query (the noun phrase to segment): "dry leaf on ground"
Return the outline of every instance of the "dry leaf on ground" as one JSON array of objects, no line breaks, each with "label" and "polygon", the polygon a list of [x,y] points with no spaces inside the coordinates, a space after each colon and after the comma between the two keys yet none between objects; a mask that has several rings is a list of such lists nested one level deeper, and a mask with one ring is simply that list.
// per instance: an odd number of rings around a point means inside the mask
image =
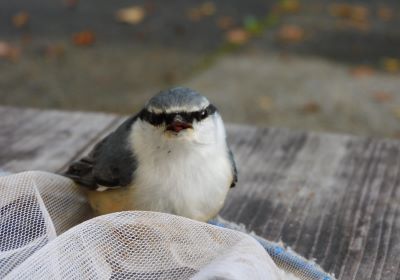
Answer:
[{"label": "dry leaf on ground", "polygon": [[395,73],[400,72],[400,59],[394,58],[384,58],[382,62],[384,70],[391,73]]},{"label": "dry leaf on ground", "polygon": [[195,22],[199,21],[204,17],[210,16],[214,15],[216,11],[216,7],[214,3],[215,2],[207,1],[209,2],[204,2],[204,3],[197,7],[192,8],[187,11],[186,14],[189,20]]},{"label": "dry leaf on ground", "polygon": [[329,7],[329,11],[330,15],[337,17],[346,18],[350,18],[352,13],[352,5],[345,3],[334,3],[336,4],[331,4]]},{"label": "dry leaf on ground", "polygon": [[204,2],[199,8],[201,12],[204,16],[209,16],[214,15],[216,11],[216,7],[214,3],[212,2]]},{"label": "dry leaf on ground", "polygon": [[368,21],[369,11],[369,10],[366,6],[360,5],[354,5],[352,8],[351,19],[355,21],[363,22]]},{"label": "dry leaf on ground", "polygon": [[278,30],[277,35],[278,39],[283,42],[286,43],[296,43],[302,41],[304,38],[305,33],[303,28],[300,27],[295,25],[284,25]]},{"label": "dry leaf on ground", "polygon": [[393,9],[391,9],[387,7],[380,7],[377,12],[378,17],[382,20],[385,21],[389,21],[394,18],[394,14],[392,10]]},{"label": "dry leaf on ground", "polygon": [[358,4],[359,5],[353,5],[345,3],[338,3],[336,4],[331,4],[329,7],[329,12],[331,16],[338,17],[344,19],[350,20],[356,22],[361,22],[365,23],[368,22],[368,19],[370,12],[367,6]]},{"label": "dry leaf on ground", "polygon": [[96,40],[96,38],[95,34],[91,31],[84,31],[80,32],[73,34],[72,39],[74,44],[78,46],[89,46],[94,44]]},{"label": "dry leaf on ground", "polygon": [[371,28],[371,24],[369,20],[370,11],[368,7],[364,5],[359,4],[357,5],[353,5],[345,3],[341,3],[337,4],[331,4],[329,7],[329,12],[331,16],[337,17],[343,19],[337,23],[339,26],[347,28],[353,28],[365,32],[369,31]]},{"label": "dry leaf on ground", "polygon": [[298,13],[301,7],[299,0],[281,0],[279,4],[279,11],[286,13]]},{"label": "dry leaf on ground", "polygon": [[301,107],[303,113],[312,114],[320,112],[321,108],[319,104],[314,101],[311,101],[303,105],[302,109]]},{"label": "dry leaf on ground", "polygon": [[20,11],[12,17],[12,22],[14,26],[14,27],[18,28],[22,28],[28,25],[30,18],[30,16],[28,12],[24,11]]},{"label": "dry leaf on ground", "polygon": [[21,53],[21,49],[13,46],[6,42],[4,42],[0,41],[0,59],[6,59],[11,61],[15,61],[19,59]]},{"label": "dry leaf on ground", "polygon": [[373,68],[369,66],[363,65],[350,69],[350,74],[354,77],[359,78],[372,76],[375,72]]},{"label": "dry leaf on ground", "polygon": [[143,21],[146,15],[146,12],[144,8],[140,6],[131,6],[133,7],[129,7],[118,10],[115,14],[115,16],[116,20],[123,23],[135,25]]},{"label": "dry leaf on ground", "polygon": [[250,37],[249,33],[245,30],[241,28],[237,28],[227,32],[226,36],[226,40],[230,43],[236,44],[239,45],[245,44],[250,38]]},{"label": "dry leaf on ground", "polygon": [[374,101],[381,103],[387,102],[393,100],[393,95],[390,93],[383,91],[378,91],[374,93],[373,94],[372,98],[373,96]]}]

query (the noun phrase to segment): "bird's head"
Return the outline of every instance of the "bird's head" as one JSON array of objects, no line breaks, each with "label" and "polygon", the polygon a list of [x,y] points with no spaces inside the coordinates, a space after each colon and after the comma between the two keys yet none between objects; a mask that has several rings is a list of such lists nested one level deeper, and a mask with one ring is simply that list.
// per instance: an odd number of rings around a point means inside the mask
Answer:
[{"label": "bird's head", "polygon": [[172,139],[188,140],[200,143],[207,143],[211,141],[215,138],[220,130],[224,131],[222,121],[215,106],[210,103],[207,98],[188,88],[180,87],[167,90],[161,92],[149,100],[139,115],[143,129],[154,134],[154,137],[160,136]]}]

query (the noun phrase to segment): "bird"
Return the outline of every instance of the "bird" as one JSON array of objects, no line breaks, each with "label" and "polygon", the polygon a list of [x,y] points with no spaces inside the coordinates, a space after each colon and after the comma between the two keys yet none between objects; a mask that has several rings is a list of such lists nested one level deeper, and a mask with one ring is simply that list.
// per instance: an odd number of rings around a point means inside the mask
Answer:
[{"label": "bird", "polygon": [[238,173],[233,154],[227,143],[225,127],[218,109],[204,96],[190,88],[176,87],[161,91],[150,99],[138,113],[125,120],[121,125],[99,142],[94,147],[86,156],[70,164],[64,175],[75,181],[79,185],[85,187],[90,205],[97,215],[130,210],[163,212],[205,222],[215,217],[223,207],[229,189],[235,186],[238,180]]}]

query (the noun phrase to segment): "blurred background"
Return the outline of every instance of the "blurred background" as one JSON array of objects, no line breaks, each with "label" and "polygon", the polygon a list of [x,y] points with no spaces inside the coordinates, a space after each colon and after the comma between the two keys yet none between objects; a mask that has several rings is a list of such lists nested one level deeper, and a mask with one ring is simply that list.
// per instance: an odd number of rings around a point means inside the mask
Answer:
[{"label": "blurred background", "polygon": [[287,127],[295,129],[324,131],[381,137],[400,138],[400,2],[396,0],[332,1],[324,0],[255,0],[187,1],[69,0],[0,0],[0,105],[20,106],[69,110],[96,111],[129,114],[137,112],[147,99],[162,89],[178,85],[188,86],[209,97],[220,109],[226,121],[264,126]]}]

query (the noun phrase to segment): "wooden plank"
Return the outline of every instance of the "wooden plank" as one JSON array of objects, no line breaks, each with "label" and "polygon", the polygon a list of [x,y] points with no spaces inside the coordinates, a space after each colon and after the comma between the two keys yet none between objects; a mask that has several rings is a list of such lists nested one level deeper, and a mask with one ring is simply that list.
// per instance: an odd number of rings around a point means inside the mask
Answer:
[{"label": "wooden plank", "polygon": [[55,172],[59,171],[65,167],[65,164],[82,152],[86,147],[92,143],[100,136],[102,132],[106,131],[119,121],[119,117],[112,115],[93,113],[94,114],[77,112],[71,113],[56,111],[42,111],[31,109],[20,109],[0,106],[0,148],[0,168],[7,171],[16,172],[27,170],[43,170]]},{"label": "wooden plank", "polygon": [[[380,140],[337,135],[297,132],[281,129],[265,129],[246,126],[229,125],[227,129],[230,142],[239,167],[239,183],[229,194],[221,215],[228,220],[243,223],[260,235],[274,241],[282,240],[307,258],[314,258],[326,270],[334,273],[342,279],[400,279],[400,143],[396,141]],[[0,167],[14,172],[31,169],[39,169],[51,171],[60,171],[72,160],[87,152],[95,143],[125,119],[117,116],[91,113],[70,113],[54,111],[40,111],[0,107]]]},{"label": "wooden plank", "polygon": [[222,214],[227,219],[245,224],[258,234],[274,241],[282,241],[307,258],[314,258],[326,271],[335,273],[341,279],[394,279],[399,272],[400,258],[400,218],[399,214],[400,192],[400,143],[396,141],[378,140],[336,135],[296,132],[280,129],[263,129],[235,126],[231,126],[228,131],[233,150],[237,158],[240,172],[238,186],[230,192]]}]

